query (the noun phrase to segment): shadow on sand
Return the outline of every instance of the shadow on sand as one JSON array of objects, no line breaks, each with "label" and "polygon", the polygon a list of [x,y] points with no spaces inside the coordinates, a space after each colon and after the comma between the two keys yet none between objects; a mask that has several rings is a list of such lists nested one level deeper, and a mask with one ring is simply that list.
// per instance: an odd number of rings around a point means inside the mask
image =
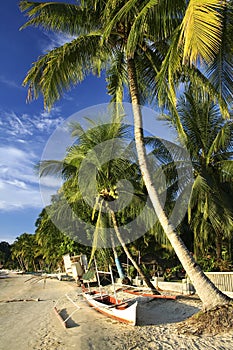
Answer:
[{"label": "shadow on sand", "polygon": [[79,324],[75,322],[72,318],[71,316],[70,318],[70,312],[67,312],[67,309],[62,309],[59,313],[60,317],[63,321],[67,320],[66,323],[66,328],[74,328],[79,326]]},{"label": "shadow on sand", "polygon": [[139,303],[138,307],[137,318],[137,325],[143,326],[148,325],[157,325],[171,323],[175,323],[180,322],[190,317],[194,314],[198,312],[200,308],[188,305],[183,302],[180,302],[176,300],[153,299],[143,303]]}]

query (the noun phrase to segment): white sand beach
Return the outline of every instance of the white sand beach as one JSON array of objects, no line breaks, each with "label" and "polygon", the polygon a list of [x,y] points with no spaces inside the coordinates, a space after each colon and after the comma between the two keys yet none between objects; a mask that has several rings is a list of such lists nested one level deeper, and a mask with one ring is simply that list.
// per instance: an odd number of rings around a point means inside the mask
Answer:
[{"label": "white sand beach", "polygon": [[[202,350],[211,349],[220,350],[233,348],[233,332],[212,336],[190,336],[177,333],[177,326],[179,322],[186,319],[201,309],[201,301],[195,296],[186,297],[176,300],[157,300],[145,299],[139,305],[137,327],[129,326],[107,318],[94,310],[87,305],[79,294],[81,290],[71,281],[59,281],[55,279],[46,279],[45,285],[43,280],[39,280],[28,275],[17,275],[9,274],[7,278],[0,278],[0,350],[68,350],[72,349],[83,350],[162,350],[179,349]],[[72,313],[75,309],[72,303],[67,300],[66,293],[80,306],[80,310],[74,313],[67,323],[69,327],[65,329],[53,309],[55,303],[60,311],[63,319]]]}]

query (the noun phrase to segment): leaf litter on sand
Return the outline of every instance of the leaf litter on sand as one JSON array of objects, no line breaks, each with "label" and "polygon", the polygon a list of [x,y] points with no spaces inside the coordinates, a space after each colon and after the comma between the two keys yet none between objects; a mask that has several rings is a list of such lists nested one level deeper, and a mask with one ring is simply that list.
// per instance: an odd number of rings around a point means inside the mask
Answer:
[{"label": "leaf litter on sand", "polygon": [[228,304],[222,305],[206,311],[200,311],[186,320],[182,322],[177,326],[177,330],[179,334],[186,334],[199,335],[197,336],[204,335],[216,335],[222,333],[228,333],[229,331],[233,331],[233,301]]}]

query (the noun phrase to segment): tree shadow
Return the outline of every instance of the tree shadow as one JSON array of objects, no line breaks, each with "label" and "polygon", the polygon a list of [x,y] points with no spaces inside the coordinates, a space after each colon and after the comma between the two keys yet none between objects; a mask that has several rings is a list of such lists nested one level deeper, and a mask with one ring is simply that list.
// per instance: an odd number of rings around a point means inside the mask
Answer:
[{"label": "tree shadow", "polygon": [[146,302],[139,303],[137,310],[137,325],[143,326],[148,325],[158,325],[172,323],[177,323],[185,320],[190,317],[201,309],[198,307],[189,305],[183,302],[180,302],[176,300],[154,299]]}]

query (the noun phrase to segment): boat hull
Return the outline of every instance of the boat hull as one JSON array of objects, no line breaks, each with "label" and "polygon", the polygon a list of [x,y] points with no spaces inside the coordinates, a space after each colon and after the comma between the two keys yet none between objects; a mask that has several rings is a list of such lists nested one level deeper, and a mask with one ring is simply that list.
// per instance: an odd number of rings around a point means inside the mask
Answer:
[{"label": "boat hull", "polygon": [[138,301],[134,301],[130,306],[128,303],[120,302],[116,302],[115,298],[112,297],[106,294],[101,296],[99,293],[91,292],[92,293],[87,292],[83,292],[83,297],[87,300],[88,304],[92,307],[97,311],[105,315],[106,316],[121,322],[132,325],[136,325],[136,315]]}]

